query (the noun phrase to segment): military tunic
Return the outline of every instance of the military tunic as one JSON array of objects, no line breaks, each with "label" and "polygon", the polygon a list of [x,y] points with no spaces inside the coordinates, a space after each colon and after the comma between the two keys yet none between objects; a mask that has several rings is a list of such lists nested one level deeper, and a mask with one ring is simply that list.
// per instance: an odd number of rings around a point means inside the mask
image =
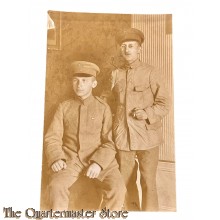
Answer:
[{"label": "military tunic", "polygon": [[104,171],[110,164],[116,166],[115,160],[114,160],[116,152],[114,143],[112,140],[112,118],[109,106],[97,97],[91,96],[84,101],[76,98],[65,101],[59,105],[52,122],[45,136],[45,149],[49,167],[56,161],[60,159],[69,160],[78,157],[86,168],[92,160],[101,166]]},{"label": "military tunic", "polygon": [[69,189],[73,184],[84,172],[89,165],[94,162],[98,164],[102,168],[97,180],[104,191],[103,197],[104,205],[105,206],[110,209],[120,210],[123,204],[125,192],[125,186],[121,175],[118,169],[118,164],[115,158],[116,151],[114,143],[112,140],[112,115],[109,106],[102,100],[91,95],[83,101],[77,97],[63,102],[59,105],[49,128],[45,136],[45,151],[49,168],[55,161],[62,160],[66,160],[67,168],[56,173],[52,172],[49,187],[49,197],[51,208],[56,209],[63,210],[68,208]]},{"label": "military tunic", "polygon": [[[116,146],[119,150],[129,151],[132,150],[146,150],[159,145],[162,143],[161,122],[162,117],[166,115],[168,111],[168,95],[164,85],[164,82],[158,70],[152,66],[137,60],[129,66],[124,66],[115,70],[112,72],[111,89],[116,100],[116,111],[113,126],[113,130]],[[148,118],[147,120],[138,120],[133,117],[132,112],[136,108],[144,109],[146,111]]]}]

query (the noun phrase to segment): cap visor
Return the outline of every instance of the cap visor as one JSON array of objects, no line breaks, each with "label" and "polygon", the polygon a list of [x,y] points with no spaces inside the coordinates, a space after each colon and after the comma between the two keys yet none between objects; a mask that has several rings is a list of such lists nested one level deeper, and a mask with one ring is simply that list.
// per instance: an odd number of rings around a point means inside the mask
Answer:
[{"label": "cap visor", "polygon": [[92,77],[93,75],[85,73],[74,73],[73,76],[76,77]]}]

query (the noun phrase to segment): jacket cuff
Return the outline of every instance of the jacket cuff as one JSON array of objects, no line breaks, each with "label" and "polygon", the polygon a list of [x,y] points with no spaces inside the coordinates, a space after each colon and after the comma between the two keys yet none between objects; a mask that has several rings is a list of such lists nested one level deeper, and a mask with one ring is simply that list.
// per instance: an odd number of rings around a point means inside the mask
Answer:
[{"label": "jacket cuff", "polygon": [[[102,159],[105,158],[100,155],[94,155],[89,159],[89,163],[95,162],[96,163],[102,168],[102,170],[106,169],[113,160],[115,158],[111,159],[113,158],[110,159],[110,158],[106,160],[106,159]],[[106,156],[104,157],[106,158]]]},{"label": "jacket cuff", "polygon": [[153,111],[152,107],[148,107],[143,110],[147,113],[148,119],[146,120],[148,120],[150,124],[152,124],[161,120],[161,117],[160,116],[155,114],[154,109]]},{"label": "jacket cuff", "polygon": [[66,162],[66,159],[64,155],[62,156],[61,155],[48,159],[48,167],[50,168],[54,162],[59,161],[57,160],[62,160]]},{"label": "jacket cuff", "polygon": [[101,168],[102,171],[103,169],[103,168],[97,161],[93,160],[89,160],[89,164],[95,163],[98,164]]}]

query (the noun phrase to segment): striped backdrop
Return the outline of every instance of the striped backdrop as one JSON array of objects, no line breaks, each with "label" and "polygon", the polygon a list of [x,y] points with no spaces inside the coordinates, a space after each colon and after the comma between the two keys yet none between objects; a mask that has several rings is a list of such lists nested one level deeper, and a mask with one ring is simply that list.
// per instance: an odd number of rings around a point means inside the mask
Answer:
[{"label": "striped backdrop", "polygon": [[169,90],[171,97],[171,108],[169,114],[164,118],[163,123],[163,129],[164,143],[161,147],[160,152],[160,160],[173,162],[175,161],[174,142],[174,123],[173,100],[173,84],[172,61],[172,15],[159,15],[132,15],[132,27],[139,29],[144,33],[145,37],[145,41],[142,46],[141,60],[148,63],[156,66],[160,68],[165,77],[165,81]]}]

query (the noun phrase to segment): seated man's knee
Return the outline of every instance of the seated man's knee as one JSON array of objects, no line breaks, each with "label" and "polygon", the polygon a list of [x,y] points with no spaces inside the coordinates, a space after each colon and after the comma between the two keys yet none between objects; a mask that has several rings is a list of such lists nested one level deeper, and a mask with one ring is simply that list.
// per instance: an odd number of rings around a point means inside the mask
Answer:
[{"label": "seated man's knee", "polygon": [[65,186],[65,184],[60,181],[61,180],[54,178],[56,179],[52,179],[49,184],[49,191],[53,191],[58,192],[64,190],[69,188]]}]

